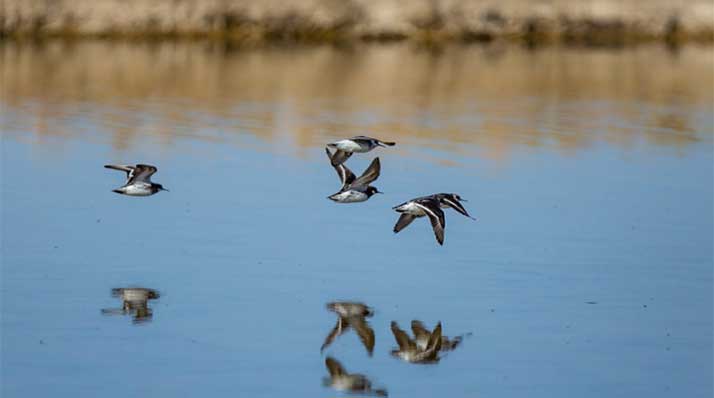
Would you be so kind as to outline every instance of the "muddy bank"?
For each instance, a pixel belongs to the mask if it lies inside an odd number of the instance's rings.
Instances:
[[[0,35],[8,37],[87,36],[125,37],[215,37],[251,42],[292,40],[325,42],[347,40],[484,41],[506,39],[546,42],[571,42],[589,44],[614,44],[657,40],[714,42],[714,2],[707,0],[578,0],[504,0],[500,1],[482,0],[314,0],[290,1],[268,0],[3,0],[0,10]]]

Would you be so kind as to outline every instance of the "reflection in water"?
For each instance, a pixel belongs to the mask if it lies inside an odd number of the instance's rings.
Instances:
[[[458,154],[466,152],[464,143],[481,147],[485,158],[505,159],[514,148],[526,146],[554,146],[568,153],[602,141],[627,149],[644,140],[647,144],[686,147],[708,136],[713,128],[703,113],[711,113],[714,59],[711,47],[685,46],[676,56],[661,46],[644,46],[617,50],[547,47],[530,51],[514,46],[448,46],[435,53],[403,45],[365,45],[347,48],[315,47],[246,49],[230,50],[213,43],[191,42],[149,44],[99,41],[50,41],[37,45],[9,42],[0,45],[3,80],[0,126],[4,133],[18,134],[39,144],[51,142],[48,137],[71,138],[100,137],[120,150],[130,149],[142,137],[154,137],[159,145],[169,146],[182,139],[243,144],[240,137],[247,133],[272,143],[275,151],[300,151],[339,137],[372,133],[409,144],[426,140],[439,141],[439,149]],[[642,129],[642,114],[656,121]],[[292,145],[278,145],[287,139]]]
[[[391,352],[392,355],[410,363],[420,363],[424,364],[437,363],[440,359],[438,355],[441,348],[441,323],[438,323],[432,332],[428,334],[427,342],[424,348],[420,348],[413,339],[410,338],[398,325],[395,321],[391,321],[391,329],[399,348]]]
[[[325,363],[331,377],[323,378],[323,384],[337,390],[341,391],[379,396],[388,396],[386,389],[372,389],[372,383],[366,376],[358,373],[349,374],[338,361],[331,357],[327,357]]]
[[[412,320],[411,327],[415,337],[415,342],[418,348],[422,350],[426,350],[430,338],[432,334],[420,320]],[[462,341],[464,336],[462,335],[457,336],[450,339],[442,334],[441,337],[441,342],[440,351],[449,351],[455,349]]]
[[[336,313],[338,317],[336,324],[330,332],[321,347],[321,351],[328,347],[336,338],[346,332],[351,328],[355,330],[361,341],[370,356],[372,355],[375,343],[375,335],[374,331],[365,318],[373,316],[373,310],[364,304],[352,302],[332,302],[327,304],[327,309]]]
[[[439,354],[441,352],[455,349],[463,339],[463,336],[458,336],[452,339],[442,335],[442,326],[440,321],[431,332],[427,330],[423,323],[418,320],[412,320],[411,327],[414,334],[414,339],[408,336],[406,332],[400,329],[396,321],[392,321],[391,325],[391,329],[399,348],[392,351],[392,355],[407,362],[425,364],[437,363],[440,359]]]
[[[148,306],[148,300],[158,299],[160,295],[156,290],[146,288],[134,287],[130,288],[116,288],[112,289],[112,296],[117,297],[122,299],[123,303],[121,308],[102,309],[102,313],[108,315],[117,314],[134,316],[133,323],[137,324],[150,321],[152,317],[152,310]]]

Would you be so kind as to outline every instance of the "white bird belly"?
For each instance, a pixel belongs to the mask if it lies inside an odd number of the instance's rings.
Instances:
[[[422,216],[426,215],[426,214],[422,208],[418,206],[413,202],[409,202],[396,208],[395,210],[402,213],[405,213],[416,216]]]
[[[368,199],[368,196],[364,193],[352,190],[347,190],[349,191],[342,192],[331,196],[332,199],[337,201],[341,203],[347,203],[362,202]]]
[[[146,184],[133,184],[123,188],[123,192],[127,195],[134,196],[148,196],[152,195],[151,187]]]
[[[368,149],[361,146],[357,143],[353,141],[349,140],[341,140],[336,142],[335,141],[335,146],[340,150],[347,152],[354,152],[363,153],[368,151]]]

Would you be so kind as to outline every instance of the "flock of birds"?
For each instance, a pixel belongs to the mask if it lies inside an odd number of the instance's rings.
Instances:
[[[339,203],[351,203],[364,202],[377,193],[382,193],[375,187],[371,185],[380,175],[381,167],[379,157],[375,158],[363,173],[358,177],[345,165],[345,161],[355,153],[366,153],[378,147],[393,147],[395,143],[364,136],[356,136],[348,139],[344,139],[328,144],[325,150],[331,164],[340,178],[341,186],[339,191],[329,196],[329,199]],[[431,223],[437,242],[442,246],[444,241],[444,231],[446,224],[443,208],[451,208],[463,215],[474,220],[461,203],[467,201],[454,193],[439,193],[415,198],[393,207],[400,215],[393,229],[396,234],[409,225],[417,218],[428,217]],[[129,165],[110,165],[104,167],[126,172],[127,179],[124,185],[112,191],[117,193],[132,196],[149,196],[161,191],[168,191],[162,185],[151,181],[151,176],[157,172],[157,167],[145,164]]]
[[[366,153],[378,147],[390,147],[396,144],[365,136],[357,136],[327,144],[325,150],[331,165],[338,174],[341,184],[340,190],[327,198],[338,203],[351,203],[364,202],[374,195],[381,192],[371,184],[378,179],[381,169],[380,158],[376,157],[358,178],[344,163],[355,153]],[[462,335],[451,339],[443,335],[441,321],[430,332],[421,321],[413,320],[411,326],[414,337],[410,337],[395,321],[391,321],[391,330],[398,345],[390,354],[409,363],[437,363],[440,359],[439,353],[453,349],[462,341]],[[443,246],[445,222],[443,208],[451,208],[463,215],[473,219],[461,203],[465,200],[455,193],[439,193],[412,199],[392,208],[400,214],[393,231],[397,233],[407,227],[417,218],[428,217],[438,243]],[[321,353],[338,337],[351,329],[355,330],[370,356],[373,352],[375,341],[374,331],[365,318],[373,316],[373,310],[365,304],[354,302],[334,302],[327,304],[327,308],[338,315],[337,323],[327,336],[321,348]],[[161,191],[169,191],[160,184],[152,182],[150,177],[157,172],[157,167],[145,164],[129,165],[109,165],[105,168],[126,172],[127,179],[124,185],[112,191],[117,193],[132,196],[149,196]],[[347,392],[387,396],[386,389],[373,389],[370,380],[362,374],[349,372],[333,357],[327,356],[325,363],[330,376],[323,381],[325,385]],[[150,319],[152,314],[147,302],[160,296],[154,289],[138,288],[120,288],[112,290],[112,295],[122,299],[122,309],[106,309],[101,312],[108,314],[133,314],[137,323]]]

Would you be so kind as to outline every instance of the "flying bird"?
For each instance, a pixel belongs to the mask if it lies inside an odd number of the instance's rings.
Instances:
[[[445,218],[442,208],[452,208],[461,214],[474,220],[460,202],[466,200],[454,193],[438,193],[413,199],[392,208],[401,214],[393,229],[394,233],[397,233],[408,226],[416,218],[428,216],[430,220],[437,242],[442,246],[444,240]]]
[[[114,192],[130,196],[149,196],[161,191],[168,191],[162,185],[151,181],[151,176],[158,171],[155,166],[143,164],[138,164],[134,166],[128,165],[113,165],[109,164],[104,166],[106,168],[127,172],[127,182],[122,186],[112,191]]]
[[[332,165],[339,176],[342,185],[339,192],[331,195],[327,198],[339,203],[349,203],[362,202],[367,200],[376,193],[381,193],[376,187],[369,185],[379,177],[381,168],[379,159],[377,156],[360,177],[356,177],[352,171],[343,164]],[[328,157],[332,162],[333,155],[326,147],[325,150]]]
[[[335,156],[331,157],[331,162],[333,166],[344,163],[354,152],[362,153],[366,153],[379,146],[383,147],[390,146],[394,146],[395,142],[389,142],[365,136],[357,136],[347,139],[343,139],[332,143],[328,143],[327,146],[336,150]]]
[[[416,218],[428,216],[437,241],[441,245],[443,245],[445,224],[445,217],[438,200],[433,197],[416,198],[392,208],[401,214],[393,230],[396,233],[405,228]]]

